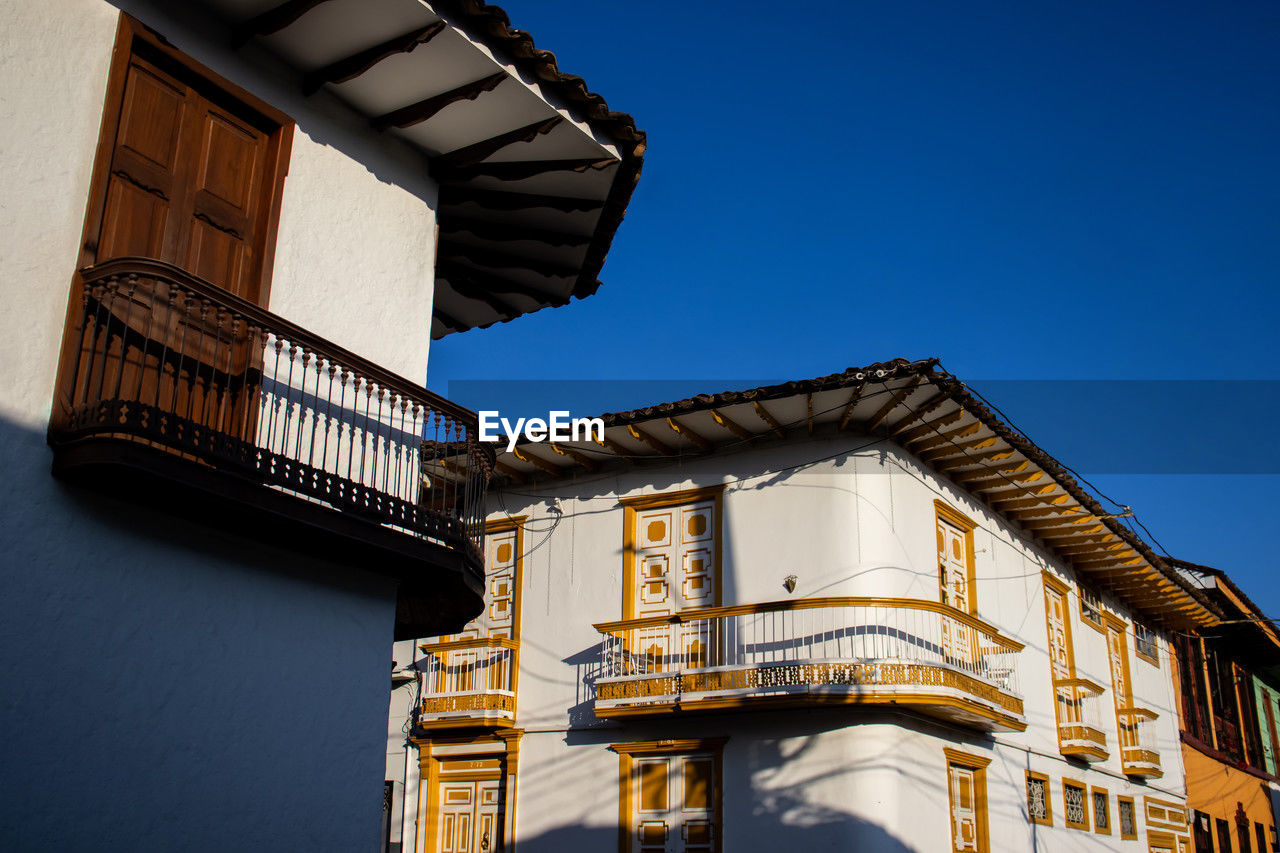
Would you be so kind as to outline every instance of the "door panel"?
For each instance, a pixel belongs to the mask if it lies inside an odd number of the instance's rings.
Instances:
[[[970,612],[971,606],[969,583],[968,541],[964,531],[939,517],[937,525],[940,595],[941,602],[965,613]],[[962,663],[972,663],[976,658],[976,637],[970,627],[959,620],[944,618],[942,622],[944,653],[950,658]]]
[[[492,853],[501,847],[502,806],[501,779],[487,779],[475,781],[441,782],[439,793],[439,829],[436,848],[441,853]]]
[[[633,801],[635,809],[633,824],[633,846],[642,853],[710,853],[715,842],[714,809],[714,756],[707,754],[656,756],[636,760],[633,773]]]

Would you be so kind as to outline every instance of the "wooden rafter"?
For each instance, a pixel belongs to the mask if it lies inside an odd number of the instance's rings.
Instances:
[[[556,477],[562,477],[566,473],[565,469],[546,460],[535,454],[527,446],[523,450],[518,446],[512,449],[512,453],[518,458]]]
[[[998,499],[1010,492],[1020,494],[1034,494],[1046,492],[1057,488],[1056,484],[1051,483],[1040,487],[1032,487],[1028,484],[1037,482],[1045,478],[1044,472],[1037,471],[1000,478],[995,482],[969,486],[971,491],[981,494],[991,493],[992,499]]]
[[[997,438],[993,435],[962,442],[955,442],[950,438],[944,440],[944,446],[936,450],[922,450],[917,454],[923,461],[933,464],[952,457],[963,456],[970,451],[982,450],[995,444]]]
[[[639,429],[635,424],[628,424],[627,429],[632,437],[643,442],[660,454],[666,456],[673,456],[678,455],[676,451],[646,431]]]
[[[807,430],[809,435],[813,435],[814,427],[813,395],[810,393],[806,395],[806,412]]]
[[[669,416],[666,420],[667,425],[677,434],[683,437],[700,448],[701,450],[709,452],[714,449],[713,443],[684,424]]]
[[[615,158],[600,159],[552,160],[500,162],[482,162],[467,167],[455,168],[433,165],[433,176],[442,181],[463,181],[481,177],[488,177],[503,181],[521,180],[553,172],[573,172],[581,174],[591,170],[599,171],[619,163]]]
[[[895,439],[901,443],[908,446],[927,437],[941,433],[941,427],[949,426],[962,418],[965,414],[964,409],[957,409],[931,421],[909,428],[905,428],[900,432],[895,432]]]
[[[865,430],[870,432],[879,428],[897,406],[919,387],[922,380],[917,375],[909,383],[891,394],[890,399],[878,409],[864,425]]]
[[[580,271],[578,267],[547,260],[503,252],[493,248],[469,245],[443,236],[439,242],[439,252],[441,257],[451,259],[462,258],[479,265],[494,268],[523,269],[548,277],[575,278]]]
[[[931,436],[927,434],[916,439],[909,446],[913,453],[922,454],[943,445],[955,445],[957,439],[965,438],[979,432],[984,427],[981,422],[976,421],[945,432],[939,432]]]
[[[517,470],[500,461],[494,463],[496,471],[518,483],[524,483],[527,479],[524,473]]]
[[[435,160],[449,167],[469,166],[481,161],[512,145],[530,142],[539,136],[549,132],[564,120],[559,114],[549,118],[520,127],[454,150],[438,156]]]
[[[1042,519],[1052,516],[1071,518],[1086,512],[1082,507],[1068,507],[1040,504],[1030,508],[1004,511],[1005,516],[1019,522],[1034,519]]]
[[[992,505],[1002,511],[1009,509],[1020,509],[1038,506],[1060,506],[1068,503],[1071,499],[1069,495],[1063,494],[1051,496],[1039,495],[1029,497],[1018,496],[1018,497],[999,498],[991,500]]]
[[[235,47],[241,47],[254,37],[269,35],[283,29],[296,21],[309,11],[328,0],[288,0],[261,13],[233,28],[232,41]]]
[[[620,445],[611,439],[606,434],[598,438],[592,437],[595,442],[625,460],[629,460],[637,455],[634,452]]]
[[[1112,543],[1098,544],[1090,544],[1075,546],[1065,546],[1058,549],[1058,553],[1064,556],[1071,556],[1080,554],[1103,553],[1133,553],[1131,549],[1126,549],[1124,542],[1117,541]]]
[[[1030,520],[1022,522],[1022,527],[1027,530],[1045,532],[1078,529],[1088,525],[1096,524],[1097,520],[1094,516],[1086,514],[1074,517],[1055,517],[1038,520]]]
[[[716,423],[731,433],[739,439],[748,442],[754,442],[757,436],[750,432],[734,421],[717,409],[710,409],[711,414]]]
[[[483,302],[500,315],[504,317],[514,317],[523,313],[520,309],[508,302],[492,291],[482,287],[467,279],[457,278],[448,280],[449,285],[457,293],[465,298]]]
[[[774,434],[780,438],[785,438],[786,434],[784,428],[764,406],[759,401],[753,401],[752,405],[755,412],[760,419],[766,423]]]
[[[441,187],[440,202],[442,207],[468,203],[472,203],[492,210],[505,211],[514,211],[535,208],[546,208],[563,212],[584,212],[599,209],[605,202],[601,199],[593,199],[487,190],[456,186]]]
[[[329,64],[304,76],[302,88],[305,94],[311,95],[328,83],[342,83],[360,76],[382,61],[397,54],[408,53],[430,41],[446,27],[445,21],[440,20]]]
[[[503,72],[498,72],[474,81],[469,82],[453,89],[402,107],[371,119],[370,123],[375,130],[382,131],[392,127],[402,129],[427,121],[451,104],[466,100],[474,100],[484,93],[492,91],[509,77]]]
[[[1002,465],[986,467],[960,473],[950,473],[951,479],[955,482],[962,485],[969,483],[1015,474],[1027,470],[1029,463],[1026,459]]]
[[[838,429],[843,431],[852,418],[853,414],[858,402],[860,401],[864,385],[863,383],[858,383],[852,387],[850,398],[847,403],[840,418]]]
[[[436,305],[433,309],[433,317],[441,322],[447,328],[455,332],[466,331],[470,326],[458,320]]]
[[[949,394],[942,392],[937,392],[918,406],[914,407],[901,419],[890,428],[890,435],[898,436],[910,429],[939,407],[949,399]]]
[[[493,293],[524,296],[556,306],[568,304],[569,297],[556,295],[528,285],[483,271],[460,265],[447,259],[442,259],[437,266],[437,274],[452,284],[459,281],[469,282],[473,287],[489,291]]]
[[[1083,560],[1072,562],[1073,567],[1082,571],[1090,571],[1096,569],[1105,569],[1137,566],[1144,562],[1140,555],[1128,558],[1112,557],[1094,560]]]
[[[548,446],[555,452],[572,460],[589,472],[595,472],[598,468],[597,463],[586,455],[570,447],[560,445],[549,441]]]
[[[453,215],[441,217],[440,226],[442,233],[469,233],[482,239],[504,242],[519,241],[536,241],[559,247],[575,247],[588,245],[593,237],[589,234],[586,235],[498,222],[491,222]]]

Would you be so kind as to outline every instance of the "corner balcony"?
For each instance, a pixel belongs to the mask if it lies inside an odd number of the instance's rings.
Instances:
[[[600,717],[653,716],[679,712],[744,710],[831,705],[895,706],[985,730],[1020,731],[1026,727],[1022,701],[1017,692],[1017,653],[1024,647],[981,620],[937,602],[871,598],[817,598],[681,611],[676,614],[596,624],[602,636],[600,675],[596,682],[595,714]]]
[[[399,582],[396,637],[403,638],[458,630],[482,608],[482,504],[493,462],[492,449],[478,442],[476,415],[260,307],[165,263],[122,257],[83,271],[64,344],[60,383],[48,434],[55,475],[173,512],[221,532],[245,535],[333,563],[388,574]]]
[[[515,724],[515,654],[518,647],[512,639],[480,638],[431,643],[419,646],[426,658],[418,661],[417,668],[422,674],[422,696],[417,726],[424,729],[459,728],[508,728]]]
[[[1146,708],[1128,707],[1117,710],[1122,770],[1126,775],[1145,778],[1157,778],[1163,775],[1154,723],[1159,718],[1157,713]]]
[[[1101,699],[1104,689],[1101,685],[1086,679],[1059,679],[1054,682],[1056,700],[1060,751],[1064,755],[1091,762],[1104,761],[1109,757],[1105,735],[1101,723]]]

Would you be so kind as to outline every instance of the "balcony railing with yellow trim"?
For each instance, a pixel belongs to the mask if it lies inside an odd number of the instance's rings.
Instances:
[[[597,716],[610,717],[702,710],[754,709],[775,705],[862,704],[895,705],[989,730],[1025,730],[1023,703],[1018,693],[1017,654],[1024,646],[978,618],[937,602],[893,598],[825,597],[693,610],[595,625],[603,636],[599,678],[595,681]]]
[[[515,655],[518,645],[512,640],[496,638],[478,638],[432,643],[419,646],[426,656],[416,664],[423,676],[418,725],[424,728],[470,727],[474,726],[500,728],[512,725],[515,717]]]
[[[1137,707],[1125,707],[1117,710],[1122,771],[1127,775],[1150,778],[1163,776],[1155,728],[1155,723],[1159,714],[1149,709]]]
[[[1100,704],[1104,688],[1100,685],[1087,679],[1056,679],[1054,684],[1057,712],[1059,745],[1062,754],[1088,761],[1103,761],[1109,757],[1105,733],[1102,727]]]

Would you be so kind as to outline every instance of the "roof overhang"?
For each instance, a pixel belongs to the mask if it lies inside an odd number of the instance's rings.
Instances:
[[[849,435],[852,452],[873,442],[889,441],[903,448],[1075,569],[1083,580],[1114,595],[1155,624],[1165,628],[1218,625],[1221,613],[1206,595],[1101,504],[1063,465],[1003,420],[960,381],[938,367],[937,359],[912,362],[900,359],[815,379],[708,395],[602,416],[606,427],[602,441],[524,443],[498,457],[497,475],[513,483],[572,478],[612,466],[668,465],[679,459],[718,454],[811,436]]]
[[[366,120],[370,135],[393,135],[421,152],[440,187],[433,337],[492,324],[593,294],[600,285],[598,276],[640,172],[646,139],[629,115],[615,112],[578,77],[560,72],[553,53],[537,49],[528,33],[512,29],[503,9],[472,0],[204,0],[214,13],[229,23],[238,47],[254,42],[297,71],[302,89],[309,96],[326,90]]]

